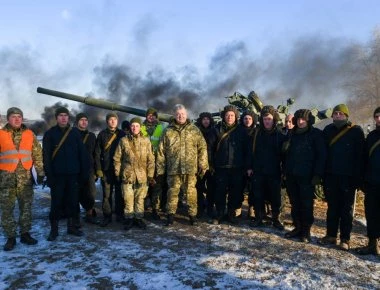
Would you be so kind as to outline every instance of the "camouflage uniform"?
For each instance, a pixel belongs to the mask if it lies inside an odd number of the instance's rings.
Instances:
[[[115,170],[115,176],[120,178],[122,182],[122,191],[125,203],[124,214],[127,219],[135,217],[139,219],[143,217],[144,213],[144,199],[147,193],[148,188],[147,183],[148,179],[152,179],[154,172],[154,165],[155,159],[152,151],[152,147],[149,139],[140,135],[133,136],[129,135],[121,139],[117,147],[113,158]]]
[[[33,178],[30,170],[26,170],[20,162],[19,162],[15,171],[11,172],[0,170],[0,205],[2,214],[1,217],[1,223],[7,237],[13,239],[16,235],[17,222],[16,222],[13,214],[16,198],[18,202],[20,211],[19,224],[21,234],[29,232],[31,228],[32,216],[33,185]],[[32,150],[32,160],[37,172],[38,176],[44,176],[42,157],[42,149],[35,136],[34,135]],[[12,133],[12,139],[17,150],[18,150],[22,135],[25,130],[29,130],[23,124],[19,130],[13,130],[8,124],[1,130],[4,130]],[[0,145],[0,153],[1,151],[1,143]]]
[[[199,169],[205,172],[208,168],[207,146],[203,136],[199,129],[188,121],[184,125],[180,125],[175,122],[171,123],[164,132],[160,142],[157,154],[157,176],[163,175],[166,170],[168,186],[168,193],[167,210],[169,215],[175,214],[177,209],[178,197],[181,187],[186,195],[189,208],[189,216],[196,216],[197,212],[197,193],[195,187],[197,179],[197,173]]]

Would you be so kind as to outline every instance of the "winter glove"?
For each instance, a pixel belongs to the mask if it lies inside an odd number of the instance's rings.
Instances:
[[[159,184],[163,184],[164,182],[164,175],[157,175],[155,179],[155,182]]]
[[[321,177],[317,175],[315,175],[312,177],[311,184],[315,186],[316,185],[320,185],[322,182]]]
[[[96,176],[99,178],[103,178],[104,176],[103,171],[101,170],[96,170]]]
[[[38,175],[37,178],[37,184],[39,185],[43,185],[45,177],[45,176]]]
[[[156,183],[155,179],[151,177],[148,177],[148,183],[150,186],[154,186]]]
[[[205,170],[201,167],[200,166],[197,174],[200,179],[204,179],[203,178],[205,174]]]

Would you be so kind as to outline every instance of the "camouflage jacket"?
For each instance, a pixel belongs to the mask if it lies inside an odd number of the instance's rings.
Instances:
[[[30,170],[26,170],[19,161],[15,172],[9,172],[0,170],[0,188],[8,188],[17,187],[22,184],[23,185],[33,185],[33,179]],[[43,165],[42,150],[41,146],[37,140],[35,136],[34,137],[32,149],[32,156],[33,164],[37,172],[37,175],[42,176],[44,175]],[[12,132],[12,138],[16,148],[18,150],[21,139],[22,133],[28,128],[23,124],[19,130],[13,130],[8,124],[1,130]],[[1,153],[1,147],[0,150]]]
[[[173,122],[166,128],[161,138],[157,154],[156,169],[157,175],[161,175],[166,172],[168,175],[187,174],[196,174],[200,168],[204,171],[208,170],[209,165],[208,164],[207,145],[203,136],[199,129],[193,124],[188,121],[186,124],[181,126]]]
[[[154,174],[154,169],[155,159],[152,151],[152,147],[149,138],[138,135],[134,137],[129,134],[121,139],[117,147],[113,158],[116,176],[120,176],[123,183],[137,183],[142,184],[147,182],[148,177],[152,178]]]

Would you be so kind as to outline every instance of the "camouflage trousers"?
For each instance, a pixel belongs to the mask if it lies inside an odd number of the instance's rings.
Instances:
[[[31,185],[23,185],[13,188],[0,188],[0,197],[1,219],[1,224],[7,237],[16,237],[17,223],[14,216],[14,211],[17,198],[19,209],[19,219],[20,233],[30,232],[32,221],[32,213],[33,189]]]
[[[189,206],[188,214],[191,216],[197,216],[197,198],[196,183],[197,179],[196,175],[169,175],[167,178],[168,187],[167,198],[167,210],[168,214],[175,214],[178,206],[179,193],[181,189],[186,197],[188,208]]]
[[[143,218],[144,214],[144,200],[147,194],[148,188],[147,184],[122,184],[122,191],[125,205],[124,208],[124,214],[125,218]]]

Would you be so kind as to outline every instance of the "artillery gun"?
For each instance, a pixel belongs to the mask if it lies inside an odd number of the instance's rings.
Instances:
[[[264,106],[259,97],[253,90],[248,95],[248,97],[243,95],[239,92],[235,92],[230,96],[226,97],[229,104],[234,105],[238,108],[241,113],[246,111],[250,111],[254,113],[258,119],[261,111]],[[278,125],[283,127],[285,123],[286,114],[288,116],[290,107],[295,103],[295,98],[290,98],[286,100],[286,105],[281,105],[277,106],[277,111],[280,117],[280,121]],[[311,111],[312,115],[314,115],[315,119],[315,123],[319,123],[322,120],[330,117],[332,112],[331,108],[321,111],[316,108],[312,108]]]
[[[39,87],[38,87],[36,92],[43,94],[49,95],[74,101],[83,103],[92,106],[100,108],[123,112],[143,117],[146,115],[146,110],[121,105],[110,101],[98,99],[90,97],[85,97],[76,95]],[[238,92],[236,92],[230,96],[226,97],[229,104],[235,105],[241,113],[247,111],[251,111],[258,116],[260,115],[260,111],[264,106],[259,97],[254,91],[251,91],[247,97]],[[277,112],[279,113],[281,121],[279,125],[283,126],[285,118],[289,111],[289,108],[294,104],[295,100],[290,97],[287,101],[286,105],[279,105],[277,108]],[[317,108],[310,109],[316,120],[316,123],[331,116],[331,109],[320,111]],[[158,119],[164,122],[169,122],[173,119],[173,115],[162,113],[158,113]],[[220,112],[212,113],[213,118],[217,121],[220,120]]]

